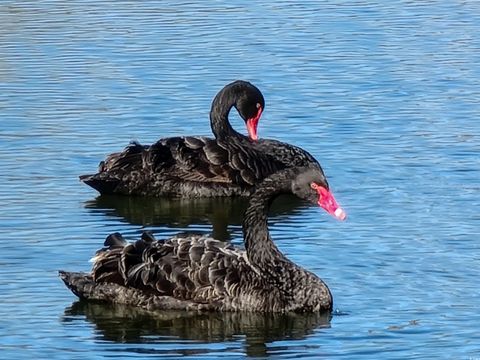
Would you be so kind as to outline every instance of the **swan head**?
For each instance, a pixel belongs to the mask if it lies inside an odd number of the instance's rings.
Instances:
[[[265,101],[263,96],[259,89],[249,82],[238,80],[231,84],[236,98],[235,107],[241,117],[245,122],[250,139],[254,140],[258,140],[257,130],[257,126],[265,106]]]
[[[311,203],[316,204],[323,208],[328,213],[337,219],[342,221],[346,219],[346,213],[338,204],[329,188],[329,186],[325,176],[320,169],[312,168],[307,168],[300,171],[292,182],[292,192],[297,196]]]

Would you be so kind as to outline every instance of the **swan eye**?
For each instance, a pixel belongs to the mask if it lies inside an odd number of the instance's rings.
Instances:
[[[261,106],[261,104],[259,103],[258,104],[257,102],[256,107],[258,110]]]
[[[319,187],[316,183],[312,182],[310,185],[312,189],[317,190]]]

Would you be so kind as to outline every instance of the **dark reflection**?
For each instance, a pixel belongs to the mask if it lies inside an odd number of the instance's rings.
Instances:
[[[315,329],[329,327],[331,314],[293,314],[225,313],[216,312],[202,313],[193,313],[174,311],[150,312],[141,309],[118,305],[77,301],[65,310],[62,322],[69,323],[83,316],[94,325],[102,340],[120,343],[139,344],[159,343],[163,341],[173,340],[177,342],[183,340],[209,343],[240,340],[245,342],[245,352],[250,356],[265,356],[267,352],[267,345],[274,341],[302,339],[312,333]],[[180,354],[189,355],[208,352],[204,347],[195,350],[195,346],[192,342],[192,348],[188,349],[176,350]],[[136,351],[143,352],[147,350],[137,348]]]
[[[132,224],[145,226],[160,225],[171,227],[183,227],[193,224],[212,224],[212,236],[220,240],[228,240],[232,237],[227,225],[240,225],[248,202],[247,198],[225,198],[179,199],[136,197],[132,197],[109,195],[102,195],[93,200],[85,202],[85,207],[93,212],[101,212],[106,215],[119,217]],[[278,217],[291,214],[299,210],[303,202],[299,199],[291,195],[284,195],[275,199],[270,210],[270,219],[274,221]]]

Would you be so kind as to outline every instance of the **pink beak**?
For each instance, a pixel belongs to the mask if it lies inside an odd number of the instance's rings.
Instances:
[[[257,129],[258,123],[262,113],[262,109],[263,108],[259,107],[257,113],[254,118],[249,118],[246,123],[249,136],[252,140],[258,140]]]
[[[323,187],[318,185],[316,188],[316,190],[319,196],[318,201],[319,206],[320,206],[337,219],[341,221],[345,220],[347,215],[345,211],[338,205],[333,195],[330,191]]]

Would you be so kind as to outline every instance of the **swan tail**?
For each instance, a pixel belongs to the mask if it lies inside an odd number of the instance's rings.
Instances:
[[[135,289],[125,287],[115,283],[96,283],[91,275],[81,272],[70,272],[59,270],[59,276],[66,286],[74,294],[81,299],[85,300],[118,303],[128,305],[139,306],[144,308],[148,308],[148,303],[149,297],[144,293]]]
[[[110,154],[105,160],[99,163],[98,173],[94,174],[81,175],[78,179],[103,194],[111,194],[119,192],[124,193],[124,192],[129,193],[129,186],[127,183],[131,182],[130,175],[135,172],[141,171],[143,167],[143,161],[142,157],[149,146],[144,146],[136,142],[132,142],[121,152]]]
[[[121,181],[117,178],[112,178],[107,176],[103,176],[106,174],[98,173],[100,174],[88,175],[83,175],[79,177],[81,181],[88,185],[99,192],[101,194],[111,194],[115,193],[115,190]]]
[[[90,299],[94,297],[95,291],[95,283],[92,277],[86,273],[78,272],[65,272],[67,271],[59,271],[59,276],[68,288],[77,296],[81,299]]]
[[[208,311],[219,310],[221,305],[213,303],[207,304],[197,303],[187,300],[182,300],[167,296],[161,296],[150,294],[135,288],[130,288],[113,283],[95,283],[93,279],[90,275],[79,272],[73,272],[59,271],[59,275],[61,279],[65,284],[75,295],[84,300],[114,303],[143,308],[147,310],[167,310]]]

